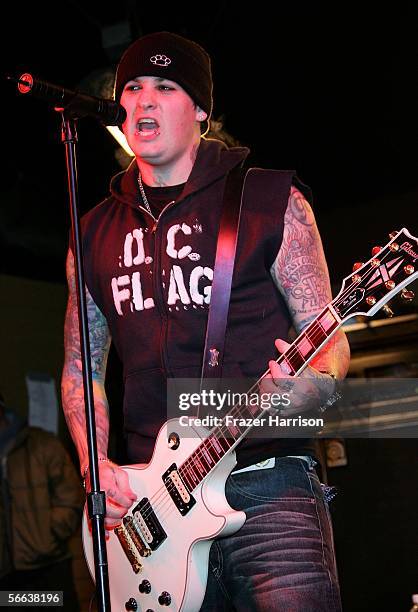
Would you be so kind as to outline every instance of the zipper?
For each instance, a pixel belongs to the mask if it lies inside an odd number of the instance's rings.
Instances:
[[[157,238],[156,233],[158,228],[158,224],[163,214],[170,207],[177,202],[173,199],[163,208],[157,218],[145,208],[140,205],[138,207],[153,218],[154,224],[151,231],[154,239],[153,254],[154,267],[153,282],[153,287],[156,305],[160,315],[162,323],[160,337],[160,353],[161,363],[164,374],[168,379],[169,373],[168,361],[166,357],[167,329],[168,314],[167,313],[162,291],[161,258],[161,246]],[[168,278],[163,281],[167,284],[170,279]]]
[[[171,205],[175,204],[176,200],[172,200],[162,209],[157,219],[150,211],[149,211],[144,207],[142,205],[138,205],[138,208],[145,212],[149,217],[150,215],[154,223],[151,232],[155,234],[157,227],[158,223],[162,215]]]

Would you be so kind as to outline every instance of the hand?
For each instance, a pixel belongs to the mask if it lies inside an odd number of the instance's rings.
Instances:
[[[298,377],[291,377],[288,372],[285,366],[277,364],[273,359],[269,363],[270,373],[265,376],[260,386],[260,393],[280,394],[281,395],[288,393],[290,398],[290,405],[283,410],[283,416],[297,415],[310,410],[319,408],[328,398],[334,392],[335,382],[333,378],[329,375],[321,372],[308,365]],[[274,342],[276,347],[281,354],[287,350],[290,345],[283,340],[278,339]]]
[[[121,524],[121,520],[136,500],[137,496],[130,487],[127,473],[120,467],[116,464],[110,461],[99,461],[99,467],[100,489],[106,493],[106,514],[104,524],[106,529],[111,530]],[[86,481],[86,488],[90,491],[90,479],[89,472],[87,472]]]

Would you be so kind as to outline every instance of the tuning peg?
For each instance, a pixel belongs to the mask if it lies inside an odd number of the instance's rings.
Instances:
[[[407,302],[409,302],[413,300],[415,296],[414,292],[404,289],[401,293],[401,298]]]
[[[373,306],[376,302],[376,298],[374,296],[370,296],[366,298],[366,302],[369,306]]]
[[[373,257],[374,256],[375,256],[381,251],[382,247],[380,246],[376,246],[374,247],[373,247],[371,252]]]
[[[394,315],[394,313],[390,307],[386,304],[382,307],[382,309],[387,317],[390,318],[392,318]]]
[[[354,262],[353,268],[353,272],[354,272],[359,269],[359,268],[363,266],[363,262],[356,262],[355,264]]]
[[[398,233],[397,231],[392,231],[389,235],[389,236],[392,240]]]

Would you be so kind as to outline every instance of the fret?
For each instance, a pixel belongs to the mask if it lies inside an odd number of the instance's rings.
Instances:
[[[217,438],[213,433],[207,440],[210,445],[209,449],[208,449],[215,461],[216,461],[224,455],[223,450]]]
[[[206,441],[204,441],[200,446],[202,461],[203,459],[206,463],[208,467],[208,469],[210,469],[214,466],[215,462],[213,457],[211,456],[206,447]]]
[[[184,470],[188,481],[193,488],[194,483],[194,480],[193,476],[196,476],[191,468],[191,462],[190,458],[185,461],[182,467]]]
[[[222,448],[222,455],[224,455],[229,449],[232,446],[233,442],[230,442],[225,436],[221,428],[217,428],[217,432],[218,436],[217,439]],[[220,438],[219,434],[222,434]]]
[[[199,451],[199,447],[193,454],[194,465],[196,466],[199,471],[199,476],[204,477],[207,473],[206,469],[201,460],[200,454]]]
[[[315,349],[314,345],[312,343],[306,335],[302,335],[304,336],[298,341],[297,342],[297,346],[298,350],[302,356],[303,357],[305,358],[311,354]]]
[[[195,465],[193,462],[193,454],[187,461],[188,465],[187,470],[188,470],[188,474],[191,476],[192,482],[194,486],[198,484],[199,484],[200,480],[199,478],[199,474],[195,472]]]
[[[233,423],[228,423],[230,424],[226,425],[226,428],[229,432],[234,440],[238,438],[241,434],[241,430],[240,429],[237,425]]]
[[[188,459],[179,469],[179,472],[181,477],[187,486],[187,487],[190,493],[193,489],[193,483],[189,477],[188,472],[186,465],[188,463]]]
[[[305,333],[308,338],[313,344],[316,348],[328,337],[321,325],[315,322],[306,329]]]
[[[281,360],[279,361],[280,365],[285,371],[289,376],[295,373],[295,371],[289,361],[288,357],[286,353],[285,352],[282,356]]]
[[[305,362],[305,361],[301,353],[300,353],[296,344],[293,344],[288,351],[289,354],[285,353],[287,361],[291,364],[292,369],[294,373],[298,371],[302,366]]]
[[[319,322],[324,331],[329,335],[328,332],[332,331],[337,325],[338,324],[333,314],[328,310],[326,310],[319,318]]]

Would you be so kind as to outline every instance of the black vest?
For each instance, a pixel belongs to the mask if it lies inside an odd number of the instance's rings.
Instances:
[[[201,179],[196,190],[187,185],[178,201],[165,208],[156,227],[151,217],[139,208],[136,182],[137,170],[132,165],[123,180],[129,195],[121,189],[85,216],[82,225],[87,286],[95,302],[107,319],[113,341],[123,364],[124,374],[124,423],[129,457],[132,462],[149,462],[158,430],[167,419],[166,402],[166,377],[193,378],[200,374],[223,192],[227,168],[207,185]],[[270,270],[281,244],[285,212],[294,172],[253,169],[247,178],[237,249],[225,350],[224,377],[241,377],[256,378],[266,370],[268,360],[276,356],[274,338],[287,338],[291,322],[287,308],[271,277]],[[237,454],[240,466],[274,455],[306,453],[305,441],[249,440],[239,445]],[[191,181],[199,168],[204,168],[211,144],[201,149]]]

